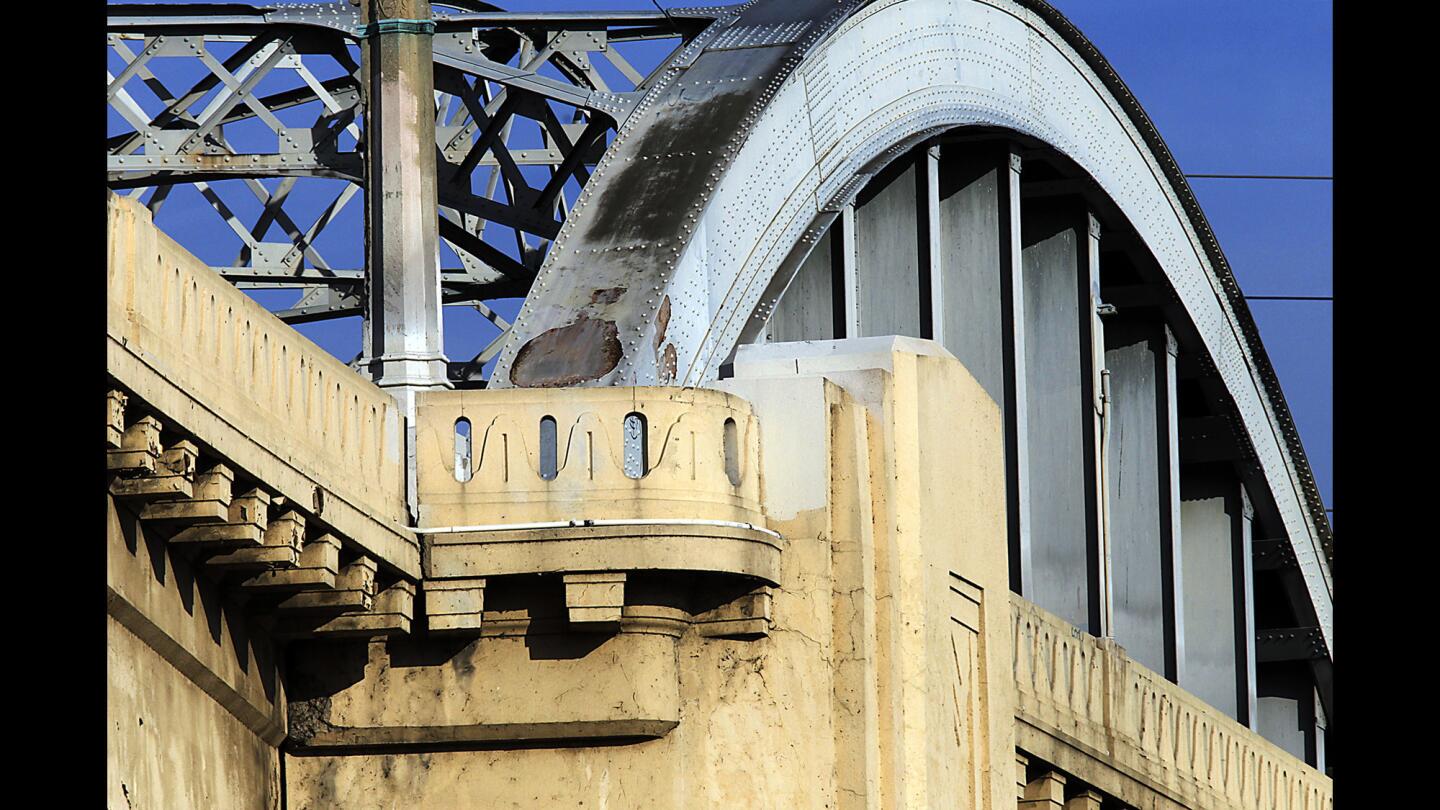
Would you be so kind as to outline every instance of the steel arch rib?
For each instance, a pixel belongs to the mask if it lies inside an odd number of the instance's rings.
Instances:
[[[776,272],[801,260],[817,236],[873,170],[927,134],[966,125],[1000,126],[1037,138],[1077,162],[1108,194],[1152,251],[1196,327],[1236,404],[1290,537],[1328,645],[1332,642],[1330,573],[1320,545],[1328,530],[1293,424],[1238,288],[1188,187],[1146,116],[1098,53],[1051,8],[1033,0],[882,0],[868,4],[819,0],[752,2],[729,10],[675,58],[621,128],[556,241],[500,355],[492,386],[698,384],[714,378],[750,322],[768,315]]]

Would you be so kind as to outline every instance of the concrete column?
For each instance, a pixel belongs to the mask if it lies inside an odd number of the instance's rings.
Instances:
[[[1006,144],[946,144],[940,149],[934,187],[936,213],[930,276],[933,338],[957,357],[998,405],[1006,423],[1007,486],[1011,587],[1019,593],[1031,579],[1028,531],[1028,476],[1020,474],[1026,467],[1025,397],[1024,356],[1023,282],[1021,278],[1020,181],[1021,160]]]
[[[1076,200],[1027,201],[1022,226],[1024,369],[1028,423],[1029,532],[1032,580],[1025,583],[1025,596],[1071,623],[1101,636],[1101,567],[1098,527],[1094,391],[1090,280],[1094,261],[1089,213]]]
[[[861,337],[891,335],[923,337],[921,306],[924,256],[928,238],[920,226],[923,186],[917,174],[917,162],[912,154],[897,160],[876,176],[855,201],[856,284],[854,297],[860,330],[852,336]]]
[[[1173,543],[1178,515],[1178,482],[1172,474],[1172,436],[1178,436],[1173,414],[1173,355],[1167,350],[1173,341],[1163,323],[1123,321],[1107,323],[1105,364],[1109,380],[1107,471],[1112,600],[1112,634],[1132,658],[1154,671],[1174,677]]]
[[[1253,710],[1253,626],[1245,586],[1239,581],[1247,566],[1236,556],[1248,551],[1246,507],[1241,484],[1227,464],[1186,467],[1182,480],[1181,547],[1183,582],[1182,619],[1191,632],[1185,634],[1179,685],[1247,726],[1259,712]],[[1197,626],[1205,632],[1192,632]]]
[[[391,390],[404,406],[407,417],[413,415],[414,397],[418,390],[448,387],[443,349],[439,263],[434,99],[431,10],[429,0],[367,0],[362,5],[362,19],[369,33],[362,46],[363,71],[366,81],[366,183],[365,206],[366,238],[366,316],[363,331],[363,364],[378,385]]]

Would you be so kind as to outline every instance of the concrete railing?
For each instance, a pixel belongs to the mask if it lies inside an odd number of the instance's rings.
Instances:
[[[759,426],[747,402],[724,392],[706,389],[597,387],[574,389],[427,392],[417,405],[417,475],[421,533],[430,539],[426,577],[484,576],[561,571],[662,569],[729,572],[777,581],[780,538],[765,528],[760,499]]]
[[[516,389],[472,392],[432,392],[422,396],[417,415],[417,458],[422,526],[446,523],[517,523],[580,519],[696,518],[761,524],[758,426],[747,402],[723,392],[706,389],[644,388],[588,388],[561,391]],[[457,430],[468,431],[468,467],[457,468]]]
[[[1328,810],[1333,807],[1332,780],[1184,690],[1129,658],[1117,644],[1090,636],[1025,599],[1012,595],[1013,669],[1017,686],[1017,719],[1055,737],[1188,807],[1258,810]]]
[[[110,375],[170,421],[356,542],[362,548],[410,576],[418,575],[418,544],[405,533],[405,473],[399,409],[395,400],[260,306],[155,227],[146,208],[112,193],[109,198],[108,343],[107,365]]]

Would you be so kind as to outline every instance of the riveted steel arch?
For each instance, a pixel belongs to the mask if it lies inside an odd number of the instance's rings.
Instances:
[[[722,364],[764,322],[789,277],[836,215],[884,164],[931,135],[965,126],[1000,128],[1038,140],[1074,162],[1118,209],[1155,258],[1232,401],[1298,558],[1326,640],[1330,640],[1329,528],[1302,449],[1255,327],[1218,245],[1172,157],[1132,95],[1090,44],[1045,3],[1013,0],[889,0],[843,3],[754,1],[728,10],[672,59],[623,126],[561,229],[501,353],[491,384],[497,387],[654,384],[699,385],[716,377]]]

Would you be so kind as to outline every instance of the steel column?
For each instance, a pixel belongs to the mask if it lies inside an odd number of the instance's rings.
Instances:
[[[1093,263],[1088,212],[1078,199],[1026,200],[1023,221],[1024,364],[1027,389],[1028,477],[1032,495],[1029,512],[1033,582],[1026,583],[1026,596],[1065,620],[1096,635],[1103,635],[1101,569],[1099,550],[1095,442],[1090,280]]]
[[[1109,545],[1112,556],[1112,635],[1140,663],[1159,672],[1166,672],[1162,547],[1165,535],[1161,503],[1165,484],[1161,468],[1165,426],[1159,408],[1164,406],[1159,377],[1164,346],[1156,347],[1154,324],[1113,324],[1106,330],[1107,346],[1105,364],[1108,375],[1108,398],[1105,416],[1106,487],[1109,498]]]
[[[843,208],[837,223],[840,227],[841,275],[843,281],[840,307],[843,312],[842,330],[835,336],[839,338],[850,338],[862,336],[860,318],[860,284],[858,272],[855,203],[850,203]]]
[[[917,153],[922,175],[920,180],[921,208],[920,214],[924,252],[923,282],[921,291],[922,309],[922,335],[945,345],[946,284],[944,278],[940,190],[940,145],[930,144]]]
[[[853,336],[903,335],[923,338],[921,307],[925,234],[917,191],[921,184],[913,151],[901,157],[881,171],[858,195],[854,205],[856,226],[857,280],[855,299],[860,329]]]
[[[1234,589],[1236,602],[1237,626],[1237,688],[1241,714],[1237,719],[1253,730],[1258,728],[1258,703],[1253,563],[1253,533],[1254,509],[1245,487],[1240,484],[1241,515],[1235,541]]]
[[[838,219],[816,243],[784,291],[767,323],[765,342],[779,342],[834,339],[837,335],[837,292],[843,283],[837,276],[841,258],[843,225]]]
[[[1249,698],[1241,689],[1249,680],[1245,656],[1249,643],[1239,634],[1250,624],[1244,617],[1246,599],[1236,574],[1243,564],[1234,558],[1244,546],[1245,519],[1241,484],[1228,464],[1186,465],[1182,493],[1183,621],[1192,631],[1186,634],[1181,666],[1184,676],[1179,685],[1240,722],[1248,724]],[[1206,630],[1202,633],[1193,632],[1198,626]]]
[[[1113,637],[1112,559],[1109,532],[1109,488],[1106,479],[1107,449],[1108,393],[1106,384],[1104,331],[1101,319],[1100,274],[1100,222],[1092,211],[1086,211],[1086,239],[1082,250],[1082,281],[1087,287],[1081,302],[1083,308],[1081,317],[1082,341],[1089,345],[1084,360],[1088,373],[1087,399],[1091,404],[1092,430],[1087,442],[1087,451],[1093,472],[1086,490],[1090,508],[1092,547],[1088,555],[1092,558],[1091,584],[1095,591],[1092,597],[1091,623],[1098,636]]]
[[[1030,460],[1029,451],[1029,407],[1026,328],[1020,181],[1023,162],[1021,156],[1011,147],[1005,152],[1006,167],[997,186],[1002,306],[1005,387],[1008,401],[1004,416],[1006,422],[1007,494],[1012,590],[1032,597],[1035,584],[1031,536]]]
[[[1182,551],[1181,489],[1178,402],[1178,342],[1168,325],[1164,327],[1165,344],[1164,393],[1165,430],[1163,471],[1166,478],[1168,536],[1162,544],[1162,558],[1168,586],[1165,602],[1166,620],[1170,627],[1166,674],[1177,685],[1186,679],[1184,667],[1185,627],[1183,606],[1185,602],[1184,581],[1181,569]]]
[[[1110,399],[1107,410],[1107,480],[1109,517],[1108,536],[1112,559],[1113,635],[1132,657],[1152,669],[1174,679],[1173,539],[1178,531],[1178,489],[1174,488],[1171,453],[1173,390],[1167,386],[1173,374],[1172,356],[1167,349],[1171,339],[1165,326],[1152,320],[1106,322],[1106,366]]]
[[[361,17],[369,33],[362,46],[366,99],[366,192],[365,196],[366,250],[365,317],[361,363],[379,386],[390,390],[400,400],[408,418],[412,416],[416,391],[448,387],[442,334],[436,174],[436,152],[431,10],[429,0],[366,0]]]

